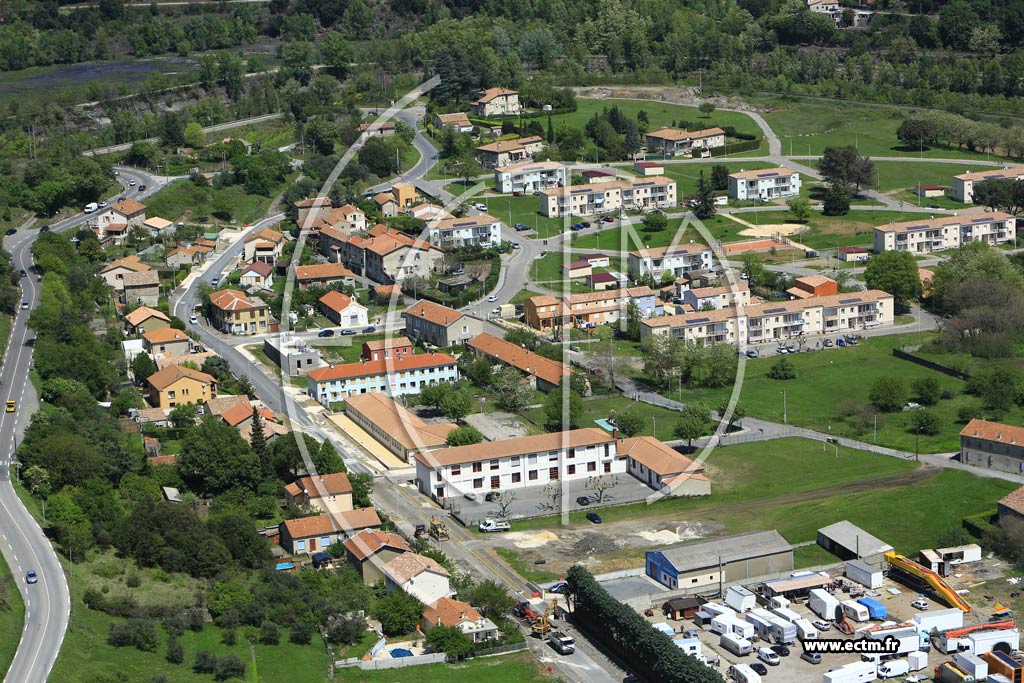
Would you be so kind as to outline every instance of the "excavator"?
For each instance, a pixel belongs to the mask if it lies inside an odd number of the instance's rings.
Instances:
[[[432,517],[430,521],[429,532],[428,530],[429,535],[439,541],[450,539],[449,533],[445,524],[444,521],[436,517]]]
[[[544,613],[531,624],[532,634],[536,637],[543,638],[551,630],[550,617],[557,605],[557,599],[552,599]]]

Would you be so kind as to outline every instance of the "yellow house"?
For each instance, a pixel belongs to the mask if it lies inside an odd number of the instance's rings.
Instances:
[[[179,365],[169,365],[148,377],[149,399],[153,406],[166,410],[182,404],[202,404],[216,396],[216,380],[211,375]]]
[[[391,191],[400,209],[407,209],[412,207],[419,198],[416,188],[410,184],[401,182],[397,182],[392,185]]]

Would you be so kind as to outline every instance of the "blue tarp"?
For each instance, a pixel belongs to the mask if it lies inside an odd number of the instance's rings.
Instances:
[[[860,598],[857,602],[867,607],[871,619],[878,619],[883,620],[887,618],[887,610],[885,606],[875,600],[868,598]]]
[[[409,657],[414,656],[410,649],[402,648],[394,648],[389,651],[392,658],[396,658]]]

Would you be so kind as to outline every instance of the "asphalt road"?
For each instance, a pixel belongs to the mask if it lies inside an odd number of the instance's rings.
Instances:
[[[19,646],[5,679],[5,683],[41,683],[45,681],[60,651],[70,616],[70,596],[67,581],[56,553],[43,531],[16,495],[10,478],[17,475],[14,451],[39,404],[33,385],[28,381],[35,335],[27,327],[30,310],[19,310],[12,324],[11,336],[0,366],[0,401],[16,400],[15,412],[0,414],[0,549],[14,576],[25,605],[24,627]],[[32,271],[31,247],[39,234],[37,230],[21,230],[4,239],[4,247],[11,255],[15,268],[24,269],[29,275],[21,279],[22,297],[32,309],[37,305],[41,287]],[[133,170],[120,168],[121,179],[147,185],[147,191],[126,196],[144,199],[164,186],[168,180]],[[84,221],[85,214],[79,214],[51,224],[51,231],[58,232],[70,230]],[[39,576],[37,584],[28,585],[25,579],[28,569],[34,569]]]

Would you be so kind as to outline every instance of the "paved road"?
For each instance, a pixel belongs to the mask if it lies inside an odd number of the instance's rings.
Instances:
[[[54,549],[40,527],[16,495],[11,480],[16,447],[39,404],[34,388],[28,378],[33,348],[29,342],[36,336],[27,328],[30,310],[19,310],[13,322],[10,339],[0,366],[0,401],[16,400],[16,412],[0,414],[0,550],[12,572],[25,604],[25,622],[20,642],[4,683],[44,683],[61,649],[70,614],[70,595],[63,569]],[[33,308],[37,305],[41,287],[32,271],[31,247],[39,234],[37,230],[19,230],[16,234],[5,238],[4,247],[11,255],[14,266],[27,272],[28,276],[21,279],[24,300]],[[129,169],[120,168],[121,178],[147,185],[147,192],[134,194],[141,200],[159,190],[168,180]],[[79,214],[51,224],[51,231],[58,232],[70,230],[84,221],[85,214]],[[38,583],[29,586],[24,580],[28,569],[35,569],[39,577]],[[3,636],[13,639],[14,633]]]

